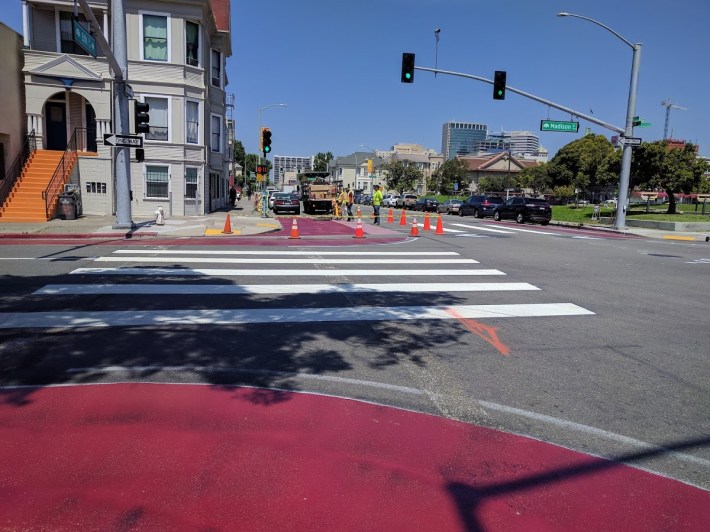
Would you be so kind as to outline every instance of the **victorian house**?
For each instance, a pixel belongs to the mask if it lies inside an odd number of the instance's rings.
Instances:
[[[228,202],[229,153],[227,137],[226,58],[231,55],[230,0],[124,0],[128,62],[126,78],[134,100],[149,104],[149,132],[145,133],[143,153],[131,148],[131,208],[134,216],[151,215],[159,205],[172,215],[201,215],[224,206]],[[112,147],[104,144],[104,137],[114,132],[112,124],[114,82],[108,62],[97,45],[95,58],[80,44],[77,35],[96,32],[80,8],[75,15],[74,2],[67,0],[23,0],[23,41],[26,132],[35,139],[37,150],[26,160],[25,169],[3,207],[2,218],[12,220],[13,205],[29,175],[50,187],[59,188],[71,183],[80,190],[84,214],[111,214],[115,212],[115,190]],[[87,0],[109,46],[113,42],[111,0]],[[17,218],[52,218],[56,212],[56,200],[50,200],[52,190],[37,196],[37,211],[27,209],[25,200]]]

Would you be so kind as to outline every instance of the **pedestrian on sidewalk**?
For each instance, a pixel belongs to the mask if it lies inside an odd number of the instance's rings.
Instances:
[[[374,211],[374,224],[380,225],[380,208],[382,204],[383,200],[383,195],[380,189],[379,185],[374,185],[374,191],[372,199],[372,203]]]
[[[233,187],[235,186],[231,186],[229,192],[229,196],[230,204],[235,207],[237,193],[235,188]]]

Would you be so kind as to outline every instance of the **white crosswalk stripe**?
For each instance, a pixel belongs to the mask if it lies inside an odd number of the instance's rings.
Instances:
[[[96,262],[122,263],[126,266],[77,268],[70,272],[71,276],[97,277],[97,283],[49,284],[35,291],[34,295],[50,298],[68,296],[184,296],[199,297],[199,308],[134,310],[60,310],[17,313],[0,313],[0,328],[75,328],[201,325],[367,321],[482,319],[593,315],[591,311],[569,302],[527,302],[499,304],[443,304],[422,305],[416,299],[416,294],[513,293],[541,292],[539,288],[528,283],[472,279],[506,277],[500,270],[481,267],[476,260],[464,258],[455,252],[343,251],[274,250],[256,251],[192,249],[141,249],[118,249],[112,255],[94,258]],[[358,299],[349,299],[346,305],[332,307],[319,305],[316,298],[334,294],[351,294],[351,298],[376,294],[411,294],[415,303],[409,306],[358,303]],[[251,300],[248,308],[238,308],[245,303],[239,296],[279,296],[296,295],[313,298],[300,308],[278,308],[278,300]],[[209,308],[210,297],[237,296],[233,301],[236,308],[223,308],[224,301],[216,308]],[[116,283],[106,282],[105,276],[132,276],[142,282]],[[324,282],[287,282],[295,277],[306,278],[318,277],[330,279]],[[175,277],[191,277],[203,281],[198,283],[169,281]],[[249,268],[221,268],[224,263],[249,264]],[[385,277],[382,282],[349,281],[362,277],[372,278]],[[157,263],[173,263],[176,267],[153,267]],[[212,265],[216,267],[190,267],[192,263]],[[252,277],[256,281],[245,285],[240,281]],[[221,278],[217,282],[205,283],[216,276]],[[311,264],[311,268],[288,266]],[[443,283],[441,277],[457,279]],[[57,299],[59,309],[65,308]]]

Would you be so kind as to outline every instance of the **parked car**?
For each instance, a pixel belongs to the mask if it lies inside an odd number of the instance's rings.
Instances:
[[[414,210],[418,211],[429,212],[437,212],[438,202],[435,198],[427,197],[422,197],[417,199],[414,206]]]
[[[449,214],[459,214],[460,205],[464,202],[460,199],[449,199],[438,204],[437,211],[438,213]]]
[[[382,205],[385,207],[396,207],[396,201],[398,197],[399,199],[399,195],[397,194],[388,193],[383,199]]]
[[[372,196],[368,194],[363,194],[360,202],[363,205],[371,205],[372,203]]]
[[[525,197],[512,197],[507,200],[496,208],[493,215],[494,219],[498,221],[505,218],[514,219],[519,223],[524,223],[528,221],[541,223],[542,225],[546,225],[550,222],[552,214],[550,205],[545,199]]]
[[[414,194],[405,194],[397,198],[395,207],[399,208],[408,209],[413,209],[417,199],[417,196]]]
[[[270,200],[273,200],[273,205],[272,209],[275,215],[285,212],[293,213],[299,215],[301,210],[299,197],[297,194],[277,192],[277,193],[272,194]]]
[[[503,197],[483,194],[484,195],[473,195],[468,197],[461,205],[458,212],[459,216],[473,215],[478,218],[483,218],[486,216],[492,216],[497,206],[501,205],[504,201]]]

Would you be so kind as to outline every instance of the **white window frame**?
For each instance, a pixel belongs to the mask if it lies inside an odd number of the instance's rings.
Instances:
[[[199,23],[192,20],[185,20],[184,29],[184,36],[185,40],[184,53],[185,57],[184,58],[186,66],[192,66],[195,68],[201,68],[203,63],[202,59],[204,54],[203,46],[202,29],[202,24]],[[198,63],[197,66],[189,65],[187,62],[186,51],[187,53],[187,22],[195,24],[198,26],[198,54],[197,59]]]
[[[196,200],[199,196],[200,171],[200,167],[192,165],[186,165],[185,167],[184,178],[183,195],[185,199]],[[188,168],[195,169],[196,173],[195,192],[195,196],[191,197],[187,195],[187,172]]]
[[[171,30],[171,20],[170,13],[161,12],[145,11],[140,10],[139,13],[139,22],[140,56],[140,60],[161,64],[171,63],[171,45],[172,41]],[[144,55],[144,21],[143,19],[144,15],[166,17],[167,41],[166,45],[167,49],[167,56],[165,61],[150,59],[146,59]]]
[[[214,113],[210,113],[210,129],[209,127],[210,134],[209,145],[211,153],[223,153],[224,126],[224,116]],[[219,120],[220,129],[219,134],[219,145],[216,150],[214,146],[213,135],[213,120],[216,116]]]
[[[200,145],[201,143],[203,125],[202,124],[202,101],[197,99],[189,98],[185,98],[185,110],[184,114],[185,118],[184,129],[184,134],[185,144],[194,145]],[[197,115],[198,119],[197,134],[197,141],[194,143],[188,141],[188,124],[187,119],[188,115],[187,110],[188,106],[188,102],[192,103],[196,103],[198,107]]]
[[[220,49],[210,48],[210,70],[209,72],[210,86],[222,89],[224,85],[224,58]],[[217,52],[219,56],[220,67],[219,74],[219,84],[217,85],[213,84],[214,79],[212,76],[212,72],[214,65],[213,52]]]
[[[171,164],[164,164],[158,163],[156,164],[143,164],[143,173],[144,195],[144,199],[157,200],[167,200],[170,198],[171,182]],[[168,179],[167,184],[166,196],[149,196],[148,193],[147,168],[149,166],[167,168],[167,175]]]
[[[173,134],[172,115],[172,99],[169,95],[161,94],[141,94],[141,100],[146,104],[146,98],[151,98],[167,100],[167,122],[168,134],[166,140],[150,139],[144,139],[148,142],[163,143],[171,143]],[[149,121],[149,126],[156,125]],[[149,116],[150,114],[150,108],[149,110]]]

